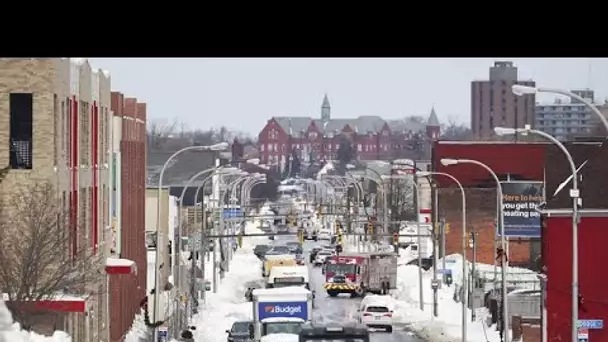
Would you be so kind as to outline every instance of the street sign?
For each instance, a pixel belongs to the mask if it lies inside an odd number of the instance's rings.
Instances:
[[[162,326],[158,328],[158,342],[167,342],[168,340],[168,328],[166,327],[162,327]]]
[[[585,329],[603,329],[603,320],[599,319],[591,319],[587,320],[579,320],[578,323],[578,328]]]
[[[223,215],[225,219],[230,218],[242,217],[243,215],[243,213],[241,209],[239,208],[225,208],[223,211]]]
[[[583,328],[579,328],[578,331],[578,342],[589,342],[589,334],[588,329]]]
[[[440,274],[452,274],[452,270],[450,269],[440,269],[438,270]]]

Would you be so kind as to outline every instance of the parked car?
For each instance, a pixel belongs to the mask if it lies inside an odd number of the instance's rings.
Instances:
[[[275,245],[267,252],[271,252],[281,254],[291,254],[290,249],[288,246],[284,245]]]
[[[253,321],[235,321],[230,330],[226,330],[227,335],[227,342],[248,342],[253,341],[254,336],[253,335]]]

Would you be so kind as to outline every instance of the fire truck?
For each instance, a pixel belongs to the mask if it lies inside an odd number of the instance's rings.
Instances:
[[[325,271],[326,281],[324,286],[329,296],[334,297],[342,293],[348,293],[352,297],[363,296],[366,292],[377,294],[388,294],[389,290],[396,288],[397,276],[397,264],[398,254],[391,252],[373,252],[369,253],[345,253],[329,258],[327,262]]]

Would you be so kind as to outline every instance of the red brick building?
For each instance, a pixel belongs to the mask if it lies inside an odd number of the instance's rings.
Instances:
[[[344,119],[331,118],[331,108],[326,95],[321,106],[321,118],[317,119],[310,117],[272,117],[259,134],[259,151],[261,163],[283,168],[290,155],[294,152],[302,162],[306,163],[323,160],[335,159],[340,143],[345,138],[349,139],[356,152],[357,158],[361,160],[427,159],[431,141],[437,138],[440,133],[440,124],[433,108],[427,122],[400,120],[392,120],[388,121],[378,116],[360,116],[356,118]]]
[[[111,107],[114,117],[114,149],[119,148],[115,153],[115,176],[121,178],[114,184],[116,196],[120,198],[114,202],[114,217],[118,219],[116,230],[118,231],[113,251],[117,257],[134,261],[136,265],[135,274],[111,274],[110,279],[110,342],[122,341],[132,324],[136,314],[140,313],[139,303],[146,295],[147,262],[145,240],[145,210],[146,168],[146,103],[140,103],[134,98],[125,98],[121,92],[111,92]]]
[[[515,180],[544,181],[544,172],[546,143],[537,143],[438,141],[433,144],[432,157],[432,167],[433,171],[449,173],[459,180],[466,189],[467,211],[467,231],[474,231],[478,233],[477,256],[479,262],[493,264],[495,255],[494,244],[496,214],[497,210],[496,183],[490,174],[481,167],[470,164],[461,164],[449,166],[444,166],[439,162],[443,158],[463,158],[477,160],[487,165],[496,172],[502,182],[509,178]],[[446,254],[461,253],[462,223],[461,225],[462,208],[460,191],[450,179],[443,177],[436,177],[440,187],[438,199],[438,213],[440,218],[445,218],[446,222],[450,224],[450,230],[446,234]],[[515,239],[510,241],[509,250],[510,263],[526,266],[530,263],[530,241],[526,239]],[[472,255],[467,256],[472,260]]]

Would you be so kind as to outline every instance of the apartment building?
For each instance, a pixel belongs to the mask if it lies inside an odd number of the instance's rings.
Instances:
[[[581,102],[575,99],[569,100],[563,100],[560,98],[556,98],[553,103],[536,104],[536,129],[537,129],[552,135],[560,140],[570,140],[577,136],[585,136],[589,135],[597,124],[594,113]],[[571,92],[578,95],[592,103],[594,102],[594,91],[589,89],[582,90],[572,90]]]
[[[69,212],[69,225],[73,236],[69,249],[84,248],[103,257],[109,240],[109,219],[108,210],[109,186],[108,154],[110,127],[110,77],[108,72],[92,69],[87,60],[72,60],[56,58],[2,58],[0,62],[0,167],[10,167],[8,173],[0,186],[1,196],[6,199],[16,195],[19,191],[40,182],[48,182],[54,186],[57,201]],[[101,280],[98,284],[88,284],[82,293],[44,300],[37,303],[39,309],[58,312],[55,321],[44,320],[43,326],[66,330],[72,336],[74,341],[93,341],[106,340],[107,335],[106,284]],[[33,329],[45,329],[34,324]]]
[[[531,94],[520,96],[513,95],[511,88],[514,84],[519,84],[535,87],[535,81],[523,81],[518,79],[518,69],[509,61],[496,61],[489,71],[489,80],[471,81],[471,127],[474,139],[481,140],[487,140],[494,136],[494,127],[505,127],[520,128],[528,124],[533,127],[535,123],[535,95]]]

